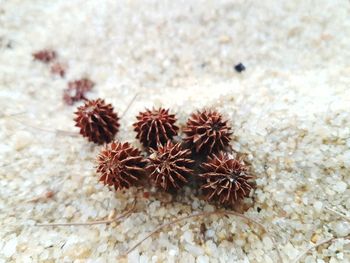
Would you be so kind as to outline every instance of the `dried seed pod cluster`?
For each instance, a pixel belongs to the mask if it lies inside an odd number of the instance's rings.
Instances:
[[[174,193],[190,182],[193,178],[199,180],[200,188],[208,201],[214,201],[224,205],[233,206],[240,200],[249,195],[253,187],[250,181],[253,177],[249,174],[247,166],[239,159],[224,151],[228,149],[232,133],[227,121],[217,111],[211,110],[198,111],[190,116],[183,130],[184,135],[183,142],[174,142],[174,137],[178,135],[179,128],[176,124],[177,118],[167,109],[160,108],[151,110],[147,109],[136,117],[136,121],[133,125],[136,137],[144,147],[146,151],[143,156],[141,151],[127,143],[122,143],[115,141],[115,136],[119,129],[119,119],[113,111],[113,107],[99,99],[91,101],[86,101],[85,105],[79,107],[76,113],[76,126],[80,127],[80,133],[91,141],[99,144],[111,142],[101,152],[98,158],[98,164],[97,171],[100,175],[100,181],[107,185],[112,186],[117,190],[139,185],[141,181],[147,180],[162,190]],[[194,168],[199,166],[199,172]]]
[[[51,65],[50,67],[52,75],[58,75],[63,78],[64,78],[66,71],[66,65],[63,63],[58,61],[58,56],[56,51],[49,49],[44,49],[33,53],[32,55],[34,59],[34,60],[39,61],[48,65],[52,64]]]
[[[82,100],[86,100],[85,94],[92,89],[95,84],[94,82],[87,78],[83,78],[77,80],[68,82],[68,87],[63,90],[63,100],[67,105],[72,105],[76,102]],[[50,66],[50,70],[53,75],[57,75],[64,79],[68,67],[66,63],[61,61],[56,51],[49,49],[44,49],[39,51],[32,53],[33,58],[35,61],[39,61],[46,64],[46,65]]]

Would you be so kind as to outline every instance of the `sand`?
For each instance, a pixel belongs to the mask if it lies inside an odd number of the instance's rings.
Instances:
[[[278,262],[279,258],[273,240],[277,243],[283,262],[293,262],[301,255],[300,262],[350,262],[350,222],[350,114],[349,17],[350,7],[348,1],[140,1],[27,1],[0,1],[0,159],[0,262]],[[83,138],[55,132],[60,129],[75,134],[79,131],[74,125],[73,113],[80,102],[70,107],[64,104],[62,96],[68,82],[85,77],[97,83],[88,98],[104,98],[121,115],[127,109],[121,121],[121,129],[116,138],[139,146],[131,127],[138,112],[148,107],[165,107],[177,114],[179,127],[184,125],[190,113],[199,109],[210,108],[218,110],[229,120],[234,132],[232,147],[245,155],[256,178],[257,188],[245,202],[251,205],[245,215],[264,224],[268,233],[240,218],[215,215],[180,222],[155,234],[123,259],[121,255],[158,225],[180,217],[204,211],[214,211],[217,207],[204,201],[198,193],[187,187],[174,199],[153,189],[132,189],[116,193],[99,183],[95,171],[96,157],[101,147],[88,142]],[[45,48],[54,49],[58,55],[57,61],[66,67],[65,78],[51,74],[49,65],[33,60],[32,53]],[[129,208],[136,197],[135,211],[119,222],[89,226],[38,227],[39,223],[84,222],[115,217]],[[334,240],[302,255],[307,248],[329,238]],[[233,67],[241,61],[247,68],[240,74]],[[206,231],[200,231],[204,222]]]

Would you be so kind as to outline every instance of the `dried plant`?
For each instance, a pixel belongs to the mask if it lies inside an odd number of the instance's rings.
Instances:
[[[106,104],[101,98],[96,100],[92,100],[86,101],[84,105],[79,107],[75,113],[76,115],[75,122],[76,120],[76,126],[80,128],[80,134],[88,138],[88,140],[99,144],[108,143],[113,140],[115,135],[119,129],[119,119],[116,113],[114,113],[113,108],[111,104]]]
[[[159,225],[151,231],[151,232],[141,239],[134,245],[128,249],[125,253],[121,255],[120,259],[121,259],[129,254],[142,244],[143,242],[151,237],[158,232],[167,227],[172,226],[172,227],[176,224],[180,222],[188,220],[194,218],[198,218],[202,217],[207,218],[213,215],[235,216],[247,221],[248,222],[253,224],[259,228],[267,235],[271,238],[274,248],[277,252],[278,258],[278,262],[283,263],[282,257],[280,251],[274,238],[268,231],[266,227],[261,223],[243,214],[232,211],[223,211],[217,210],[219,211],[205,212],[200,212],[180,217],[165,223]],[[256,229],[255,227],[251,229]]]
[[[207,154],[220,152],[218,151],[223,150],[229,145],[231,133],[230,131],[231,129],[227,124],[227,120],[223,120],[221,114],[215,111],[207,110],[201,112],[193,113],[187,122],[184,132],[186,136],[184,140],[195,153]]]
[[[208,158],[207,162],[203,163],[201,167],[202,172],[199,176],[203,179],[203,183],[200,188],[205,192],[207,201],[216,200],[221,204],[233,206],[237,201],[249,195],[253,185],[248,181],[253,178],[248,172],[246,165],[240,160],[234,159],[229,154],[220,152],[221,153]]]
[[[139,185],[141,180],[145,173],[145,169],[144,168],[147,162],[141,155],[141,152],[136,148],[132,146],[128,143],[112,142],[105,147],[101,152],[98,157],[98,163],[97,172],[101,175],[100,179],[105,185],[114,186],[115,190],[126,188]]]
[[[154,109],[152,111],[148,109],[144,112],[140,112],[137,118],[137,122],[133,124],[134,129],[137,133],[136,137],[146,148],[150,147],[151,148],[156,149],[158,145],[164,145],[167,141],[172,139],[176,135],[179,128],[175,125],[176,119],[174,114],[169,114],[169,109],[158,108],[158,110]]]
[[[177,190],[187,183],[189,178],[193,172],[192,167],[194,161],[190,159],[191,151],[187,149],[182,149],[180,143],[174,144],[169,140],[164,146],[159,145],[158,150],[152,150],[152,153],[149,158],[149,164],[147,168],[149,176],[154,183],[159,187],[167,191]]]

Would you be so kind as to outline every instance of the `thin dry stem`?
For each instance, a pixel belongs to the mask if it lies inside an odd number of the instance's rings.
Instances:
[[[44,201],[49,199],[53,197],[55,193],[52,191],[50,190],[41,195],[33,198],[29,200],[25,201],[28,203],[32,203],[30,202],[34,203],[42,200]]]
[[[7,118],[16,116],[26,114],[26,112],[24,111],[22,112],[15,113],[9,114],[7,114],[7,115],[3,113],[0,113],[0,118]]]
[[[73,137],[79,137],[80,135],[78,133],[74,132],[66,131],[58,129],[55,130],[55,131],[57,135],[67,135]]]
[[[336,215],[337,215],[348,221],[350,221],[350,217],[347,216],[329,207],[325,207],[326,209],[327,210],[335,214]]]
[[[119,216],[115,218],[109,219],[92,221],[88,222],[69,223],[55,223],[41,224],[37,224],[35,225],[41,227],[54,226],[86,226],[102,224],[108,224],[119,221],[120,220],[131,214],[131,213],[135,208],[136,204],[136,200],[134,200],[132,204],[131,208],[126,211]]]
[[[50,130],[48,129],[42,128],[26,123],[25,123],[18,119],[14,118],[11,118],[14,120],[18,122],[22,125],[38,130],[45,132],[54,133],[57,135],[65,135],[73,137],[78,137],[79,135],[78,133],[74,132],[66,131],[58,129],[54,130]]]
[[[21,162],[26,161],[30,159],[30,157],[25,157],[27,158],[23,158],[19,160],[14,160],[9,163],[3,164],[0,165],[0,168],[7,167],[13,165],[17,165]]]
[[[325,244],[333,242],[340,239],[346,239],[350,238],[350,235],[347,236],[339,238],[335,237],[329,238],[319,242],[314,245],[311,246],[298,256],[293,262],[293,263],[297,263],[298,262],[308,253],[312,250],[315,249],[320,246]]]
[[[202,212],[178,218],[174,220],[158,226],[152,231],[125,252],[122,256],[126,256],[134,250],[146,240],[156,233],[162,229],[166,227],[177,223],[191,218],[200,217],[205,217],[213,215],[233,215],[244,219],[248,221],[252,222],[257,225],[264,230],[265,233],[269,234],[265,226],[255,220],[248,217],[242,214],[232,211],[215,211],[211,212]],[[282,259],[281,255],[274,238],[271,235],[270,237],[273,243],[278,254],[279,260],[282,263]]]
[[[121,115],[121,119],[123,118],[130,108],[135,101],[138,95],[139,95],[137,92],[133,97],[129,103],[126,108]]]

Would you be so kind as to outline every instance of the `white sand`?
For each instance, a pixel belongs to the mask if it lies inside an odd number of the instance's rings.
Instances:
[[[94,159],[100,148],[80,138],[59,135],[30,128],[22,123],[50,130],[60,129],[77,132],[72,117],[75,108],[62,104],[62,92],[70,80],[88,77],[97,83],[90,98],[104,97],[121,114],[135,94],[140,95],[122,120],[118,139],[138,145],[131,129],[136,114],[145,107],[164,106],[176,111],[181,126],[192,111],[206,107],[216,108],[231,120],[235,136],[232,145],[236,150],[247,154],[257,180],[253,206],[245,214],[264,224],[275,238],[284,261],[291,262],[308,247],[326,238],[347,236],[350,232],[350,222],[326,209],[331,209],[350,217],[350,48],[350,5],[348,1],[209,1],[165,1],[31,1],[0,1],[0,103],[1,107],[0,132],[0,262],[123,262],[118,257],[156,226],[171,219],[201,211],[210,211],[215,208],[185,189],[174,202],[167,203],[165,197],[152,194],[149,201],[134,189],[122,193],[116,193],[99,184],[94,169]],[[146,241],[124,260],[131,262],[278,262],[278,257],[270,238],[256,227],[237,218],[212,216],[183,222],[164,230]],[[350,262],[350,242],[346,239],[339,239],[307,254],[300,260],[307,262]],[[81,222],[106,218],[114,208],[118,215],[129,205],[137,194],[138,200],[136,212],[119,224],[75,227],[36,227],[35,223],[54,222]],[[43,48],[52,48],[58,52],[60,61],[69,65],[65,79],[52,75],[48,66],[32,60],[31,53]],[[235,72],[232,66],[242,61],[247,69],[242,75]],[[52,190],[53,198],[27,202]],[[207,229],[204,240],[200,233],[200,225],[203,221]],[[5,115],[21,112],[25,113],[12,118]]]

